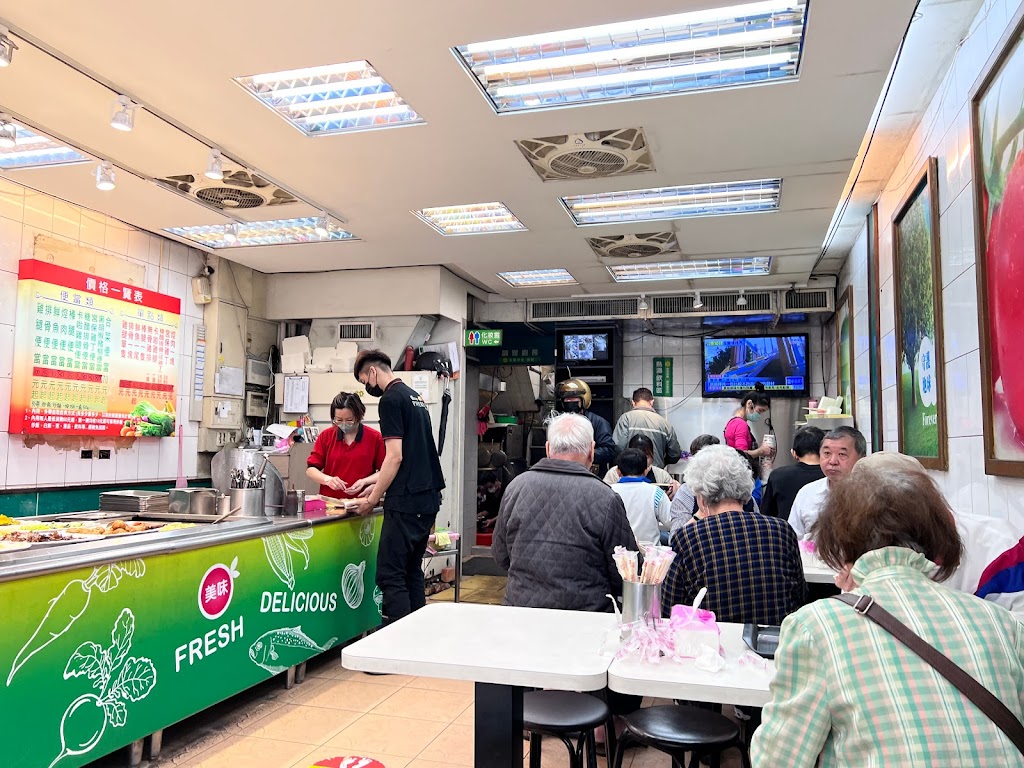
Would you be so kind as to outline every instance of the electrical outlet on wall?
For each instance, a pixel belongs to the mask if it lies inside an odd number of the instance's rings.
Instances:
[[[80,458],[83,460],[89,460],[93,458],[93,451],[90,449],[84,449],[80,451]]]
[[[109,460],[111,457],[111,451],[108,449],[100,449],[98,452],[98,458],[101,460]]]

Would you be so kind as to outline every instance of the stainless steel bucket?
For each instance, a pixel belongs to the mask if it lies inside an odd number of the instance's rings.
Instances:
[[[623,591],[622,623],[627,624],[651,618],[656,619],[661,617],[661,584],[645,584],[633,582],[623,582]]]
[[[234,515],[244,517],[264,517],[266,513],[265,506],[265,488],[234,488],[229,491],[231,509],[239,509]]]

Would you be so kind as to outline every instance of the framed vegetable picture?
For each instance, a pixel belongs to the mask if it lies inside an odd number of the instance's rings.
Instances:
[[[854,337],[853,324],[854,323],[852,286],[848,286],[844,292],[838,303],[835,316],[837,363],[837,386],[838,394],[843,398],[842,411],[845,415],[853,415],[854,381],[855,382],[853,341]]]
[[[1022,41],[1024,9],[1020,10],[1011,24],[971,93],[971,110],[975,204],[976,255],[986,474],[1024,477],[1024,356],[1015,339],[1024,327],[1024,253],[1020,245],[1020,234],[1024,229],[1024,45]]]
[[[928,159],[918,178],[899,205],[893,218],[893,253],[895,297],[898,427],[899,448],[901,452],[916,457],[926,468],[944,470],[948,468],[944,388],[943,330],[942,325],[937,160],[933,157]]]

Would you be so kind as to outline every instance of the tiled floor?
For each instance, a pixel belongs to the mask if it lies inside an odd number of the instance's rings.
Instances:
[[[148,768],[218,768],[235,765],[250,768],[305,768],[324,758],[354,755],[373,757],[389,768],[438,768],[473,765],[473,683],[396,675],[372,676],[343,669],[336,650],[309,661],[306,681],[288,691],[280,676],[164,731],[162,757],[142,764]],[[505,577],[469,576],[463,579],[461,599],[467,602],[498,604],[504,593]],[[623,768],[670,768],[669,757],[651,750],[635,750],[627,753]],[[564,768],[569,764],[562,742],[546,739],[543,745],[543,767]],[[127,764],[124,751],[90,764],[87,768],[124,768]],[[453,600],[453,589],[434,595],[435,600]],[[734,762],[723,760],[723,768],[739,765],[738,754]]]

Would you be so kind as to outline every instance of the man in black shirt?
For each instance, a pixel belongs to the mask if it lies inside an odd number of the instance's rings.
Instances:
[[[819,465],[819,453],[824,434],[820,428],[812,426],[804,426],[795,433],[791,453],[798,463],[773,470],[769,477],[760,508],[762,514],[788,520],[793,503],[799,490],[809,483],[822,479],[824,475]]]
[[[441,503],[440,491],[445,487],[427,406],[417,393],[394,375],[389,357],[380,350],[368,350],[357,355],[353,373],[365,387],[368,395],[379,398],[380,430],[385,442],[386,455],[373,491],[358,507],[359,515],[368,515],[380,502],[384,493],[384,519],[378,551],[376,581],[383,593],[383,613],[386,624],[392,622],[425,605],[422,558]]]

